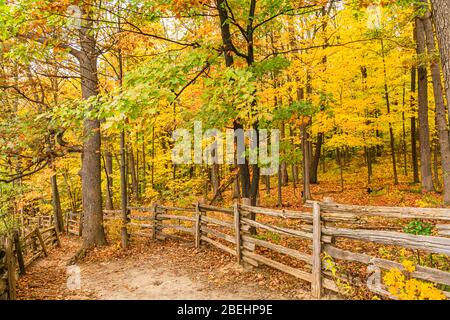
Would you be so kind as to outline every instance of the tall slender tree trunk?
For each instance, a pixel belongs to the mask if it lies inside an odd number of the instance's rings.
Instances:
[[[219,169],[220,169],[219,164],[215,163],[213,163],[211,167],[211,184],[213,189],[213,193],[215,197],[217,195],[219,198],[220,200],[221,196],[216,194],[219,193],[220,182]]]
[[[260,164],[256,163],[251,165],[252,169],[252,176],[250,188],[250,193],[251,205],[253,206],[257,206],[258,192],[259,189],[260,171],[259,165]],[[257,145],[258,150],[259,148],[259,131],[258,124],[254,124],[254,126],[253,127],[256,133]],[[254,221],[255,217],[252,213],[252,218]]]
[[[83,138],[84,136],[81,174],[82,178],[83,226],[83,231],[82,235],[84,248],[88,248],[94,246],[101,246],[106,244],[103,222],[101,182],[101,151],[100,120],[98,119],[88,118],[84,120]],[[86,22],[79,32],[81,49],[79,57],[82,94],[82,99],[87,100],[98,95],[98,87],[99,85],[97,67],[98,52],[96,46],[96,42],[92,32],[92,19],[87,19]],[[92,15],[88,12],[85,12],[88,18]]]
[[[282,207],[282,172],[281,165],[279,165],[277,179],[277,205],[278,207]]]
[[[402,145],[404,171],[404,175],[406,176],[408,175],[407,164],[407,151],[406,134],[406,130],[405,113],[403,110],[402,115]],[[406,104],[406,84],[404,81],[403,85],[402,100],[402,105],[404,111]]]
[[[270,195],[271,186],[271,182],[270,175],[266,175],[265,177],[266,193],[268,195]]]
[[[398,180],[397,167],[395,149],[395,141],[392,124],[390,121],[389,124],[390,148],[391,153],[393,172],[394,180],[394,184],[398,185]],[[385,97],[387,112],[389,114],[391,113],[390,98],[388,87],[387,70],[385,58],[385,48],[383,39],[381,39],[382,55],[383,60],[384,80],[384,89]]]
[[[338,161],[340,174],[340,180],[341,190],[343,193],[344,189],[344,184],[343,171],[342,154],[341,149],[339,148],[337,148],[336,155]]]
[[[412,156],[413,176],[413,183],[420,183],[419,175],[419,171],[417,151],[417,136],[416,119],[415,115],[416,109],[415,103],[416,99],[415,100],[416,86],[416,76],[417,72],[415,67],[411,71],[411,90],[410,107],[413,114],[410,119],[411,127],[411,152]]]
[[[434,99],[436,107],[436,123],[438,130],[439,143],[441,156],[441,163],[443,175],[444,187],[443,191],[444,197],[444,201],[446,205],[450,204],[450,145],[449,132],[447,122],[447,118],[445,105],[443,88],[441,80],[441,75],[439,63],[436,59],[432,59],[430,64],[434,95]],[[432,22],[430,18],[431,13],[427,13],[425,17],[422,20],[426,36],[428,52],[428,55],[432,57],[436,55],[437,51],[435,41]],[[437,179],[439,181],[438,176]]]
[[[240,164],[238,164],[239,169],[240,179],[239,181],[241,185],[241,196],[244,198],[250,198],[250,175],[248,163],[246,158],[246,163]],[[234,121],[234,129],[235,131],[240,129],[243,130],[243,128],[241,124],[236,121]]]
[[[140,158],[140,154],[139,149],[138,147],[136,149],[135,166],[136,184],[136,188],[137,194],[136,192],[136,197],[138,204],[140,201],[141,196],[140,183],[140,172],[139,167],[140,169],[140,162],[139,164]],[[139,144],[137,140],[136,143],[137,146],[140,145]]]
[[[130,148],[128,154],[129,163],[128,164],[129,172],[131,176],[132,190],[132,198],[134,203],[137,204],[139,200],[138,187],[137,174],[136,169],[135,156],[134,156],[132,148]]]
[[[283,159],[281,162],[280,167],[281,165],[281,178],[282,184],[283,186],[287,186],[289,182],[287,167],[287,164],[285,160]],[[281,141],[284,141],[286,137],[285,131],[286,133],[285,122],[283,121],[282,120],[280,129],[281,133],[280,135]]]
[[[106,197],[105,206],[106,210],[114,210],[114,208],[112,196],[113,180],[112,176],[113,168],[113,159],[112,154],[108,149],[105,153],[105,167],[107,183],[106,186]]]
[[[294,188],[294,190],[298,183],[298,164],[294,162],[292,165],[292,179]],[[291,125],[289,128],[290,138],[291,145],[294,145],[294,140],[295,134],[293,129]]]
[[[318,182],[318,169],[322,150],[323,140],[323,133],[319,132],[317,136],[317,141],[315,150],[314,155],[312,159],[311,165],[310,176],[310,183],[315,184],[319,183]]]
[[[143,198],[145,196],[147,181],[147,177],[146,168],[147,164],[146,159],[146,148],[145,137],[145,133],[143,133],[142,150],[142,187],[141,194]]]
[[[435,24],[436,34],[439,46],[439,50],[440,54],[445,86],[445,92],[447,100],[449,113],[450,115],[450,23],[449,19],[450,15],[450,0],[431,0],[433,17]]]
[[[63,232],[64,230],[64,225],[62,212],[60,198],[59,189],[58,191],[57,177],[54,173],[51,177],[52,200],[53,211],[54,215],[55,226],[58,232]]]
[[[365,154],[366,158],[367,166],[368,178],[367,183],[369,188],[371,186],[372,170],[372,163],[371,148],[369,147],[364,147]]]
[[[430,132],[428,118],[428,92],[427,69],[423,64],[420,64],[418,68],[418,99],[419,121],[419,138],[420,144],[421,164],[422,186],[425,191],[429,192],[434,191],[432,172],[431,149],[430,146]],[[419,18],[416,18],[416,28],[417,54],[422,57],[426,52],[426,42],[424,28],[422,22]]]
[[[311,191],[310,186],[310,156],[309,152],[310,150],[307,141],[308,141],[307,136],[307,129],[306,124],[302,124],[300,129],[301,131],[301,139],[303,155],[302,157],[303,173],[303,193],[302,198],[304,203],[305,202],[312,199]]]
[[[225,62],[226,67],[232,67],[234,63],[233,52],[233,46],[231,33],[227,10],[225,0],[216,0],[216,7],[219,15],[221,35],[222,39]],[[239,172],[239,181],[241,188],[241,196],[244,198],[250,198],[250,174],[249,165],[247,161],[243,164],[238,164]],[[240,129],[243,130],[242,124],[236,119],[233,123],[233,128],[235,131]],[[256,197],[251,201],[256,203]]]
[[[152,159],[151,164],[151,181],[152,189],[156,188],[155,187],[155,159],[156,155],[155,142],[156,137],[155,134],[155,128],[153,124],[152,131],[152,151],[151,155]]]

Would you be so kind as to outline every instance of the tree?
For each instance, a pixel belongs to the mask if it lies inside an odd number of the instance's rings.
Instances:
[[[434,191],[433,179],[432,177],[431,160],[430,133],[428,119],[428,88],[427,69],[426,65],[420,63],[418,67],[418,100],[419,122],[420,157],[421,179],[423,189],[429,192]],[[417,51],[418,57],[423,56],[426,52],[426,40],[423,25],[419,18],[416,18],[416,31]]]
[[[441,62],[442,66],[445,83],[445,93],[448,101],[450,101],[450,28],[448,24],[448,18],[450,11],[450,0],[431,0],[433,16],[433,18],[436,28],[436,34],[439,45],[439,50],[441,58]],[[450,103],[448,107],[450,111]]]
[[[449,131],[447,121],[447,115],[445,107],[443,87],[441,80],[441,70],[437,58],[438,54],[435,43],[435,39],[431,17],[431,13],[426,7],[425,14],[420,18],[423,25],[423,29],[426,35],[428,54],[428,59],[430,60],[430,64],[436,109],[436,121],[438,129],[439,142],[440,146],[442,167],[444,182],[444,188],[443,192],[444,196],[444,202],[446,205],[450,204],[450,146]],[[424,1],[423,1],[425,6],[428,4]]]

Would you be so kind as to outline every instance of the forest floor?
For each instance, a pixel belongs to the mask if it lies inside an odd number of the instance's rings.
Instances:
[[[208,246],[197,250],[189,243],[167,240],[163,242],[144,240],[133,243],[131,249],[126,252],[113,245],[100,249],[95,249],[77,264],[81,272],[81,290],[71,290],[67,289],[68,263],[80,246],[80,242],[77,238],[62,237],[62,247],[52,249],[48,257],[40,259],[29,268],[25,276],[20,277],[18,284],[18,299],[59,300],[84,299],[92,300],[101,299],[113,300],[118,299],[152,300],[165,299],[171,300],[182,299],[222,299],[226,300],[235,299],[243,300],[250,299],[310,299],[308,285],[280,272],[265,267],[255,268],[238,266],[232,257]],[[327,295],[324,299],[335,298]]]

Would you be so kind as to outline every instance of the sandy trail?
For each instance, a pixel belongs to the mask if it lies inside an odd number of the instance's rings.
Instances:
[[[230,287],[219,290],[206,281],[193,281],[191,274],[166,268],[155,266],[155,259],[150,258],[140,262],[136,261],[128,261],[125,265],[121,262],[106,263],[102,263],[98,266],[89,266],[81,268],[82,280],[82,288],[91,292],[95,292],[100,299],[114,300],[116,299],[125,300],[129,299],[138,300],[144,299],[155,300],[171,300],[186,299],[190,300],[221,299],[227,300],[234,299],[283,299],[283,297],[258,290],[257,286],[253,285],[241,286],[237,288]]]
[[[149,300],[165,299],[170,300],[189,299],[202,300],[212,299],[235,300],[258,299],[310,299],[308,285],[274,270],[267,268],[245,268],[236,264],[232,257],[210,247],[195,250],[190,243],[147,241],[134,245],[132,249],[125,252],[113,246],[95,250],[79,263],[81,289],[69,290],[67,286],[68,272],[67,263],[80,246],[79,239],[62,237],[62,248],[53,248],[47,258],[42,258],[32,265],[25,276],[20,277],[18,284],[18,299],[35,299],[60,300],[64,299]]]

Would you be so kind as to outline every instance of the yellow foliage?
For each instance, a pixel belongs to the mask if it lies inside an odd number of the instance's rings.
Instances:
[[[401,300],[446,300],[446,298],[442,291],[436,288],[433,284],[415,279],[410,277],[410,274],[416,269],[412,261],[406,259],[402,264],[408,274],[406,277],[399,269],[395,268],[388,271],[383,278],[384,282],[388,288],[389,293]]]

